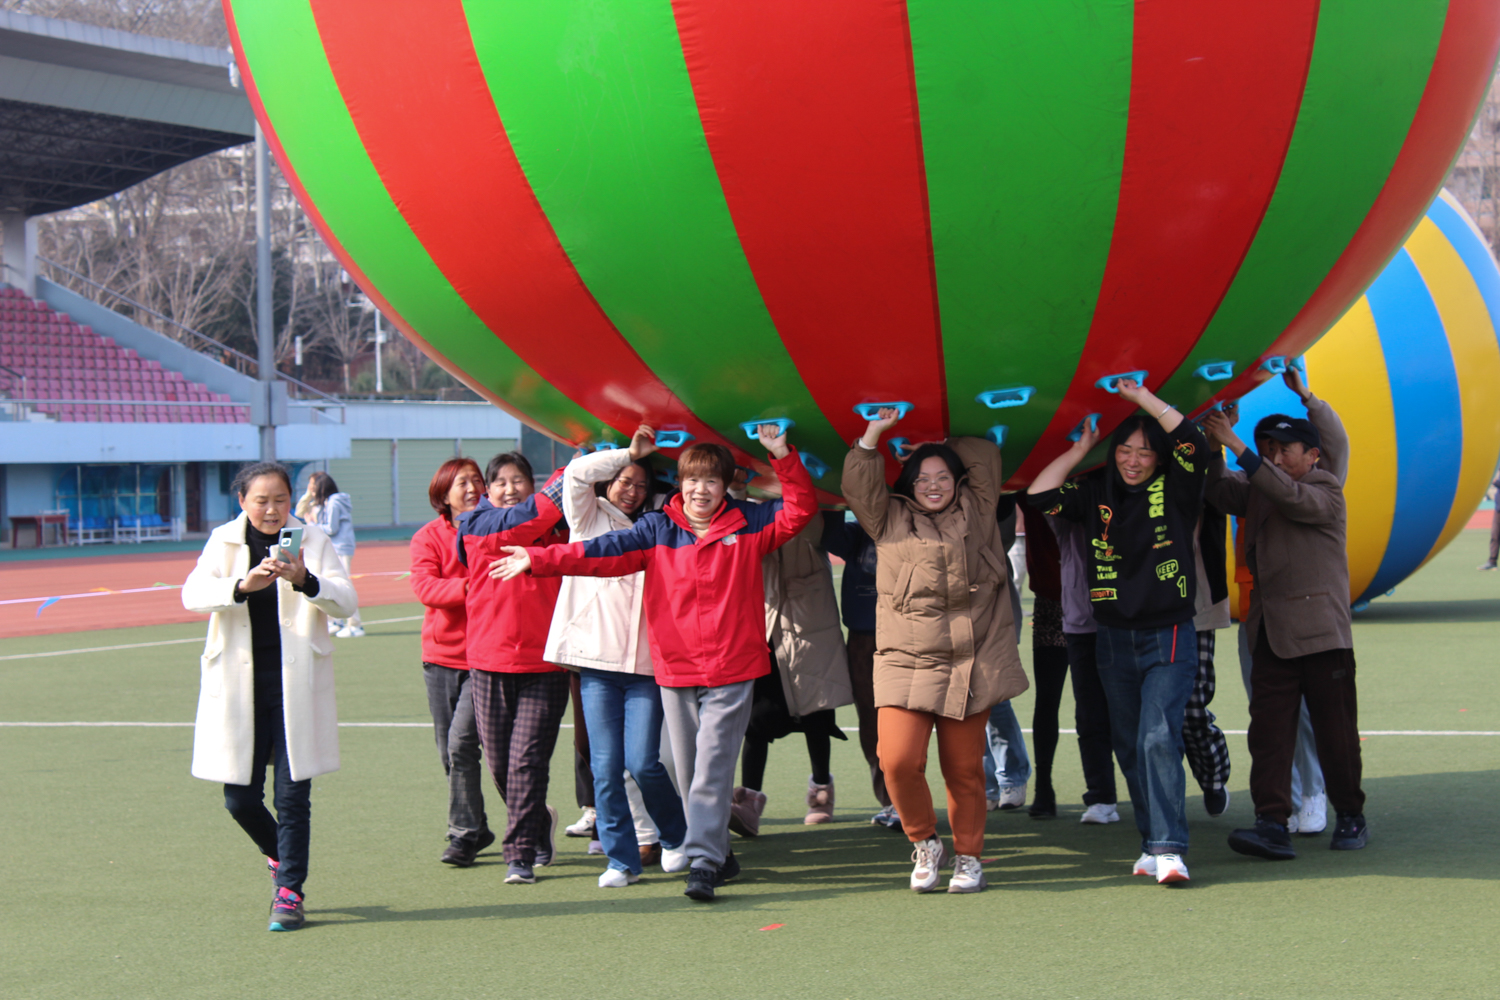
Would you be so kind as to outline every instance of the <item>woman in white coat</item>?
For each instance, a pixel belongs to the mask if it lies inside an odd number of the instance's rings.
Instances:
[[[201,666],[201,686],[195,726],[192,775],[224,784],[226,807],[267,858],[275,886],[269,930],[295,930],[303,924],[303,882],[307,874],[311,778],[339,768],[336,709],[327,616],[349,616],[358,602],[343,564],[323,531],[292,519],[292,486],[286,468],[266,461],[242,469],[233,486],[243,514],[213,531],[181,593],[186,609],[211,615]],[[282,552],[277,539],[283,527],[302,528],[300,552]],[[264,805],[265,768],[274,766],[274,819]]]
[[[545,660],[578,670],[595,788],[597,833],[609,862],[599,881],[600,888],[622,887],[638,881],[643,865],[625,782],[627,770],[639,788],[642,804],[659,831],[664,871],[685,870],[688,858],[679,851],[686,836],[686,821],[681,801],[659,756],[663,711],[651,659],[646,623],[642,613],[643,572],[621,577],[564,577],[545,647]],[[647,509],[652,472],[643,459],[655,449],[655,432],[644,424],[636,431],[628,450],[607,450],[577,457],[565,468],[565,513],[574,543],[630,526]]]

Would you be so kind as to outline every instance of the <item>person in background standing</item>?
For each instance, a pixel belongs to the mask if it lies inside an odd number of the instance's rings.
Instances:
[[[446,461],[435,473],[429,488],[429,502],[439,516],[417,531],[411,542],[411,587],[425,607],[421,638],[424,678],[439,756],[449,783],[447,846],[439,860],[457,867],[471,867],[478,853],[495,842],[495,834],[489,829],[483,803],[481,751],[466,656],[468,572],[457,558],[455,520],[476,507],[484,491],[482,472],[472,459],[456,458]]]
[[[327,472],[314,472],[309,479],[304,495],[297,501],[296,514],[301,521],[316,524],[331,540],[335,550],[343,561],[347,573],[352,577],[352,561],[356,546],[354,528],[352,522],[352,501],[347,493],[340,492],[333,478]],[[329,631],[340,638],[363,637],[364,631],[357,606],[345,620],[329,620]]]
[[[1486,493],[1486,497],[1495,504],[1491,520],[1491,529],[1488,560],[1477,568],[1483,571],[1493,571],[1500,567],[1500,534],[1500,468],[1497,468],[1496,473]]]
[[[847,630],[846,650],[853,698],[858,721],[861,751],[870,769],[873,795],[882,808],[870,819],[871,824],[902,832],[901,821],[890,798],[878,755],[878,711],[875,706],[874,673],[877,589],[876,584],[877,553],[874,543],[859,525],[852,512],[830,511],[824,513],[824,543],[829,553],[845,560],[840,585],[840,605],[843,622]]]
[[[292,489],[288,470],[274,462],[258,462],[241,469],[232,488],[243,514],[213,531],[180,593],[185,609],[211,615],[201,662],[201,688],[194,728],[191,773],[197,778],[224,783],[225,806],[264,855],[275,885],[268,930],[293,931],[304,925],[303,884],[308,872],[311,779],[339,768],[337,709],[326,616],[350,614],[357,604],[355,591],[327,536],[314,525],[299,525],[291,519]],[[287,526],[302,529],[300,550],[292,554],[279,547],[279,533]],[[263,803],[266,766],[274,767],[274,819]]]

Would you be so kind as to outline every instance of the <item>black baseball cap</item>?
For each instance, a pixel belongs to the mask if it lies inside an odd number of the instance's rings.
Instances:
[[[1283,443],[1301,442],[1306,448],[1321,448],[1320,434],[1314,425],[1306,419],[1285,417],[1263,428],[1258,427],[1257,432]]]

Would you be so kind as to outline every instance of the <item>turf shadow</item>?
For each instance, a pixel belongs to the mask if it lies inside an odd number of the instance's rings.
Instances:
[[[1356,616],[1356,622],[1363,623],[1479,623],[1500,621],[1500,598],[1478,598],[1463,600],[1441,601],[1378,601]]]

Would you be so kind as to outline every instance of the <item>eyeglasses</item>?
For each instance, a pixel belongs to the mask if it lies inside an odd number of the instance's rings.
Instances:
[[[615,484],[620,491],[638,491],[643,492],[647,490],[647,484],[640,483],[622,480],[617,480]]]
[[[935,477],[922,476],[915,479],[914,485],[919,488],[935,487],[941,489],[945,489],[952,486],[954,482],[953,477],[949,474],[941,474]]]

